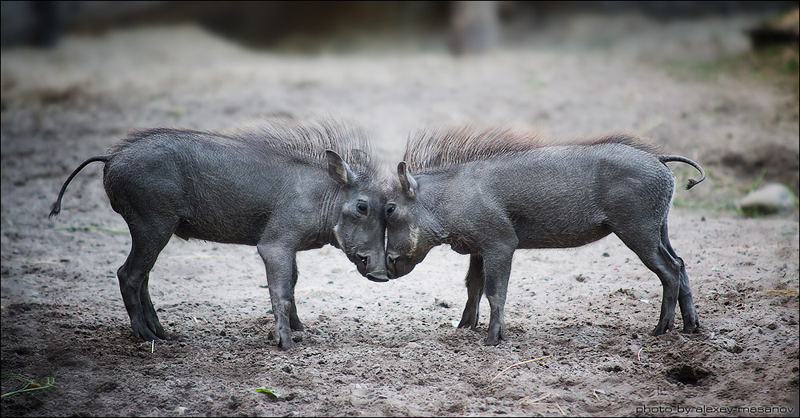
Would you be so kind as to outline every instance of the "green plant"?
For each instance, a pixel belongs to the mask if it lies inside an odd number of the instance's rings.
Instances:
[[[280,398],[280,396],[277,392],[272,390],[265,387],[261,387],[254,390],[258,393],[262,393],[266,394],[268,398],[272,400],[276,400]]]
[[[51,388],[54,387],[55,379],[54,377],[47,377],[43,380],[34,380],[26,378],[22,376],[3,376],[2,379],[16,379],[26,383],[22,388],[6,393],[2,394],[1,397],[3,399],[12,395],[27,392]]]
[[[748,187],[746,191],[747,194],[751,193],[756,190],[763,180],[768,170],[764,169],[763,169],[759,175],[756,178]]]

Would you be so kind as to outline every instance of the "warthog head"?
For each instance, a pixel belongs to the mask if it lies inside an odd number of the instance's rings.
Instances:
[[[381,182],[374,178],[357,174],[335,151],[328,150],[327,154],[329,175],[340,185],[335,203],[341,205],[333,213],[339,212],[333,230],[335,238],[339,246],[356,266],[360,274],[373,281],[383,282],[388,280],[384,261],[385,229],[384,209],[385,199]]]
[[[431,248],[442,242],[442,229],[434,215],[425,205],[419,194],[419,183],[409,172],[405,161],[398,164],[399,187],[394,188],[389,194],[385,207],[387,240],[386,251],[386,265],[389,278],[395,278],[400,277],[412,271],[415,265],[423,260]]]

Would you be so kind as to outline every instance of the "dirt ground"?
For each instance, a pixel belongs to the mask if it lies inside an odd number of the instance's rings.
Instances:
[[[748,218],[736,212],[735,200],[763,181],[780,181],[797,191],[798,115],[796,84],[777,82],[749,64],[749,45],[741,30],[758,20],[754,15],[660,23],[637,16],[608,18],[583,16],[545,26],[488,54],[457,59],[448,56],[442,40],[394,45],[379,37],[344,47],[332,40],[318,55],[247,50],[193,26],[115,30],[99,36],[67,36],[55,50],[17,49],[2,51],[2,393],[22,387],[16,376],[55,382],[53,387],[2,398],[2,416],[202,416],[225,415],[296,416],[593,416],[622,415],[783,416],[798,393],[798,213]],[[115,275],[131,245],[124,220],[111,209],[102,187],[100,163],[85,169],[69,186],[59,218],[46,218],[65,177],[85,158],[100,154],[130,130],[160,126],[214,130],[233,127],[265,115],[287,115],[300,120],[333,113],[352,117],[365,125],[387,165],[398,163],[408,134],[430,123],[470,120],[534,125],[542,134],[563,138],[621,131],[642,133],[667,153],[691,157],[707,168],[709,179],[689,191],[677,189],[670,217],[671,242],[687,265],[702,332],[649,336],[659,317],[661,282],[614,235],[579,249],[516,252],[505,310],[508,334],[498,347],[484,347],[489,305],[483,301],[478,330],[455,329],[465,302],[468,258],[438,246],[411,274],[387,283],[372,283],[361,277],[342,252],[330,246],[298,254],[297,311],[307,328],[297,349],[279,351],[270,337],[273,323],[263,265],[254,247],[172,239],[151,273],[150,291],[162,322],[174,338],[152,344],[133,339]],[[680,183],[697,173],[677,163],[672,166]]]

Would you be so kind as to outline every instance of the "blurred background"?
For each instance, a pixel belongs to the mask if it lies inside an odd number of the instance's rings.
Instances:
[[[327,47],[345,51],[360,46],[366,46],[373,37],[391,38],[396,42],[437,45],[444,39],[453,53],[479,52],[495,45],[500,41],[523,37],[532,30],[556,18],[583,13],[617,14],[636,12],[661,20],[715,16],[729,16],[745,13],[778,13],[796,7],[797,1],[645,1],[637,2],[615,1],[540,1],[536,2],[516,1],[476,2],[472,1],[428,2],[383,1],[379,2],[353,1],[336,2],[318,1],[281,1],[259,2],[228,1],[190,2],[141,1],[19,1],[2,3],[2,47],[21,45],[54,46],[64,33],[99,33],[115,28],[152,24],[168,24],[194,22],[227,38],[255,48],[313,50]],[[767,36],[774,40],[797,38],[796,30],[775,28]]]
[[[20,137],[57,141],[76,144],[74,161],[102,149],[129,130],[163,125],[212,130],[230,127],[260,117],[277,115],[304,118],[334,112],[350,115],[367,126],[381,155],[391,162],[401,159],[406,137],[427,124],[467,120],[485,123],[519,123],[535,127],[545,135],[564,138],[623,131],[641,134],[667,150],[697,159],[711,171],[712,188],[704,203],[676,201],[683,204],[734,210],[736,198],[766,181],[779,181],[798,194],[798,7],[794,1],[735,1],[419,2],[304,2],[22,1],[2,3],[2,76],[3,148],[10,150]]]
[[[555,390],[548,402],[568,402],[572,415],[630,415],[634,405],[780,405],[797,391],[797,197],[800,180],[800,110],[798,104],[798,3],[782,1],[560,2],[171,2],[3,1],[0,69],[2,234],[3,364],[25,364],[24,371],[58,372],[55,398],[2,401],[3,415],[174,415],[174,406],[188,407],[187,415],[391,415],[432,416],[557,414],[556,409],[530,409],[521,400]],[[610,323],[630,324],[627,309],[617,317],[607,313],[637,302],[627,288],[659,292],[657,280],[640,280],[643,269],[617,240],[582,250],[514,255],[517,261],[536,263],[536,271],[514,270],[532,285],[515,288],[550,304],[541,320],[515,298],[507,307],[524,312],[538,327],[573,327],[580,340],[545,331],[553,340],[508,344],[506,357],[484,356],[486,346],[461,351],[452,364],[429,362],[451,347],[427,336],[440,322],[424,315],[411,321],[403,310],[439,315],[445,308],[432,295],[449,295],[466,271],[466,260],[440,247],[390,295],[383,287],[358,287],[354,267],[340,251],[326,248],[297,255],[306,309],[319,315],[309,349],[344,355],[317,368],[277,369],[294,361],[266,355],[247,338],[237,348],[254,354],[230,362],[229,338],[190,337],[185,356],[141,357],[142,347],[129,346],[127,322],[114,277],[129,244],[125,221],[109,207],[98,164],[86,169],[71,183],[59,220],[46,218],[64,180],[87,157],[101,154],[131,131],[159,127],[220,131],[274,116],[305,120],[330,114],[347,116],[363,124],[387,172],[401,160],[408,136],[430,125],[461,123],[523,125],[557,141],[623,132],[639,134],[665,153],[689,157],[703,166],[709,178],[694,188],[675,190],[669,231],[691,266],[692,286],[706,325],[720,336],[694,340],[690,352],[682,335],[653,346],[639,331],[609,340]],[[158,277],[152,289],[161,306],[177,318],[208,304],[217,325],[240,323],[242,311],[262,317],[263,267],[253,248],[172,240],[154,272]],[[515,380],[508,390],[486,385],[489,368],[514,363],[531,347],[560,346],[553,380]],[[376,388],[397,389],[409,405],[353,398],[354,388],[336,377],[351,369],[349,357],[368,368]],[[390,326],[363,334],[395,332],[388,347],[342,345],[340,338],[372,327],[370,308],[397,306]],[[267,383],[278,374],[301,394],[292,402],[253,401],[241,392],[243,385]],[[667,382],[656,360],[631,367],[638,346],[693,378],[710,363],[714,374],[700,385]],[[473,370],[456,378],[417,380],[414,374],[438,368],[449,375],[453,364]],[[371,368],[407,350],[418,354],[398,361],[415,367]],[[698,173],[686,164],[670,164],[679,185]],[[562,379],[574,371],[594,377],[577,386]],[[337,300],[366,301],[346,315]],[[234,401],[268,403],[267,409],[251,409]],[[549,281],[548,276],[574,276],[578,282]],[[591,297],[565,292],[586,285]],[[572,308],[556,310],[549,293]],[[246,380],[233,364],[257,372]],[[216,348],[196,351],[198,338]],[[344,381],[353,383],[365,376],[359,370]],[[413,301],[391,306],[387,297]],[[598,318],[584,324],[584,311]],[[599,254],[613,247],[608,261]],[[744,210],[748,197],[756,210]]]

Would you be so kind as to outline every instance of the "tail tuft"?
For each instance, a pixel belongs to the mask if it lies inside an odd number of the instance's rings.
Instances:
[[[61,207],[60,202],[57,202],[52,205],[50,213],[48,217],[50,219],[54,218],[60,214]]]

